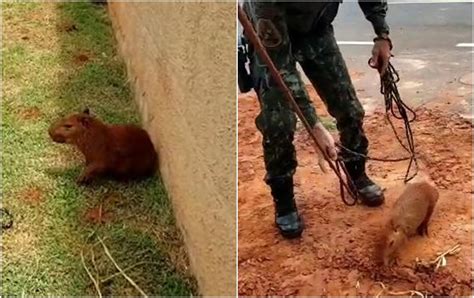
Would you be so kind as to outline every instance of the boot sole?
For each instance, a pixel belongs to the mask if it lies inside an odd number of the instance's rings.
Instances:
[[[361,202],[365,205],[369,207],[378,207],[384,204],[385,200],[385,198],[383,194],[380,199],[376,201],[365,201],[362,199],[361,198]]]
[[[304,223],[300,218],[300,225],[299,229],[291,231],[286,231],[282,230],[277,226],[278,229],[280,233],[284,238],[291,239],[302,237],[301,236],[304,229]]]
[[[279,230],[281,235],[285,238],[288,239],[293,239],[301,237],[303,230],[303,228],[301,228],[299,229],[291,232]]]

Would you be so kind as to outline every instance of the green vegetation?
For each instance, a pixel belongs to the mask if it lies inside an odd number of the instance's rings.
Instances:
[[[3,233],[2,294],[7,295],[96,295],[96,290],[81,262],[81,252],[84,256],[86,265],[96,280],[101,280],[100,289],[103,295],[139,295],[138,291],[119,273],[97,239],[102,238],[114,259],[147,295],[185,295],[196,294],[196,285],[188,270],[187,261],[181,237],[176,227],[170,202],[159,178],[128,184],[104,181],[85,187],[76,185],[75,180],[82,167],[82,158],[70,147],[53,143],[48,137],[47,129],[51,122],[60,115],[82,110],[85,106],[105,121],[113,123],[139,123],[138,115],[129,87],[123,62],[118,55],[111,24],[103,7],[87,3],[3,3],[3,58],[2,153],[3,205],[14,214],[14,227]]]

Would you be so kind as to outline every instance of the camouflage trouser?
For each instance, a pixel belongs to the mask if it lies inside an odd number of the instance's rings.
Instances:
[[[259,17],[254,14],[252,20],[263,43],[306,118],[312,127],[317,122],[318,118],[296,67],[296,62],[299,62],[307,76],[324,102],[329,112],[336,120],[341,142],[345,147],[363,154],[367,154],[368,141],[362,127],[364,114],[364,110],[357,97],[346,66],[335,40],[332,26],[328,24],[313,30],[307,34],[291,34],[288,30],[283,17],[273,10],[267,16]],[[265,179],[268,184],[273,180],[292,176],[297,166],[296,153],[293,143],[294,133],[296,129],[296,117],[280,90],[272,78],[267,68],[254,52],[251,58],[251,72],[254,79],[254,86],[259,98],[261,111],[256,120],[256,124],[263,137],[264,159],[267,173]]]

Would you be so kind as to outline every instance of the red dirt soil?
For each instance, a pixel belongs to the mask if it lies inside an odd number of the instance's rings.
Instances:
[[[44,197],[43,190],[38,187],[32,186],[25,188],[18,192],[17,197],[19,197],[22,201],[31,206],[37,205],[43,202],[44,201]]]
[[[299,165],[295,178],[297,203],[306,227],[301,239],[287,240],[279,235],[274,225],[273,203],[268,189],[262,179],[265,175],[260,134],[253,123],[259,111],[258,102],[253,92],[239,96],[239,259],[239,295],[327,295],[354,296],[375,295],[381,291],[376,282],[381,281],[387,286],[388,291],[418,290],[425,294],[438,295],[471,295],[471,194],[471,123],[455,115],[438,110],[419,109],[417,121],[412,124],[421,169],[435,182],[440,192],[440,197],[429,227],[429,237],[415,237],[401,250],[398,264],[390,269],[381,267],[375,262],[374,253],[390,208],[403,189],[403,179],[408,162],[390,163],[368,162],[368,174],[385,189],[386,204],[379,208],[370,208],[359,205],[350,207],[343,204],[339,192],[339,183],[332,172],[324,175],[318,167],[315,151],[303,127],[299,128],[295,138]],[[377,108],[374,113],[366,115],[364,127],[370,141],[369,156],[398,158],[407,155],[397,142],[383,112]],[[458,254],[447,257],[447,265],[436,272],[415,270],[415,258],[428,262],[435,259],[437,253],[445,251],[458,243],[462,247]],[[308,88],[320,116],[327,116],[325,108],[313,90]]]
[[[91,59],[90,56],[92,56],[88,53],[82,53],[82,52],[74,55],[74,63],[77,65],[81,65],[85,64]]]
[[[19,110],[19,114],[22,119],[29,120],[35,120],[41,117],[42,115],[42,114],[41,110],[37,107],[31,107],[27,108],[23,108]]]
[[[109,221],[110,219],[110,215],[107,211],[106,213],[102,204],[98,206],[90,209],[85,213],[85,219],[89,222],[93,224],[99,224],[97,225],[103,224]]]
[[[93,207],[86,210],[84,214],[84,218],[86,222],[97,225],[109,223],[109,222],[113,221],[115,216],[112,211],[113,207],[122,204],[126,200],[121,195],[115,192],[107,192],[103,198],[100,203]]]

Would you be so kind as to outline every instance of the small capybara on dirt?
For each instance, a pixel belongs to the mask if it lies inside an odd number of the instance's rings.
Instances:
[[[136,179],[151,176],[155,173],[157,166],[157,154],[147,132],[143,129],[132,125],[109,125],[104,123],[90,114],[89,109],[85,109],[82,113],[71,114],[57,121],[51,125],[48,132],[54,142],[74,145],[84,154],[86,166],[76,181],[79,183],[88,183],[96,177],[101,176],[109,176],[115,179],[122,180]]]
[[[383,232],[383,239],[381,255],[382,255],[382,260],[385,265],[392,265],[395,259],[396,254],[399,248],[404,245],[409,238],[417,234],[421,236],[428,235],[428,224],[439,197],[437,189],[431,184],[426,181],[408,183],[405,189],[393,206],[386,228]]]

